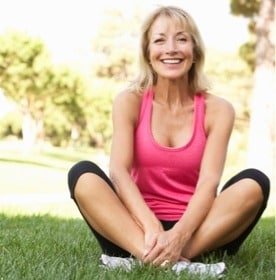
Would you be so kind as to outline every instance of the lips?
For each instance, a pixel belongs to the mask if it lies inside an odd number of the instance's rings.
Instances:
[[[184,60],[182,59],[162,59],[161,61],[166,64],[178,64],[182,62]]]

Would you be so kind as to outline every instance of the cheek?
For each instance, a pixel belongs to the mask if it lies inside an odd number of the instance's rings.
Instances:
[[[150,60],[152,60],[157,59],[161,54],[162,56],[163,51],[160,47],[156,48],[157,47],[151,47],[149,50],[149,56]]]
[[[183,50],[184,53],[186,53],[186,55],[191,56],[193,57],[194,55],[194,49],[192,45],[187,45]]]

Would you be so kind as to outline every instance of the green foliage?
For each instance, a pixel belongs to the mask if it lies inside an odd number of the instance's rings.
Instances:
[[[59,111],[56,115],[59,115],[61,111],[68,119],[65,124],[58,127],[58,122],[47,131],[51,130],[51,136],[55,135],[53,142],[58,143],[65,142],[60,138],[66,137],[68,143],[70,136],[70,126],[75,125],[85,125],[85,117],[83,111],[83,107],[85,103],[84,97],[86,88],[85,83],[82,77],[67,67],[56,66],[51,63],[50,58],[42,41],[21,33],[8,33],[0,36],[0,87],[4,90],[4,94],[16,102],[24,115],[29,115],[36,127],[40,123],[44,124],[46,116]],[[39,133],[44,136],[44,131]],[[39,126],[44,129],[44,125]]]
[[[246,17],[251,18],[257,15],[260,7],[261,0],[249,0],[251,1],[245,0],[231,0],[230,9],[231,7],[231,12],[235,15],[241,15]]]
[[[139,9],[134,10],[134,14],[125,14],[118,10],[107,10],[105,15],[106,19],[103,22],[96,37],[94,38],[92,48],[96,56],[96,63],[93,67],[93,71],[95,75],[101,78],[108,78],[118,80],[125,80],[134,74],[134,64],[137,58],[137,47],[138,43],[137,40],[138,34],[137,27],[140,27],[139,21],[141,17]]]
[[[66,115],[60,110],[48,110],[45,114],[45,120],[44,124],[45,134],[45,139],[46,141],[51,143],[52,145],[62,147],[67,146],[70,141],[70,139],[72,124],[68,119]]]
[[[239,50],[239,54],[242,59],[247,63],[251,70],[253,72],[255,68],[255,54],[256,42],[254,41],[249,41],[240,46]]]
[[[250,41],[246,42],[240,46],[239,53],[241,57],[249,66],[252,72],[254,71],[255,67],[255,59],[256,55],[255,51],[256,41],[256,28],[255,30],[256,24],[256,18],[259,12],[261,1],[262,0],[253,0],[249,1],[245,0],[231,0],[230,5],[230,7],[231,13],[237,16],[243,16],[249,18],[248,29],[250,35]]]
[[[84,97],[87,89],[84,80],[80,74],[75,72],[71,69],[67,67],[55,67],[55,73],[53,81],[55,85],[55,88],[57,91],[52,100],[54,104],[62,109],[62,110],[67,116],[71,122],[78,122],[81,124],[83,123],[84,119],[83,107],[86,101]]]
[[[24,98],[28,104],[33,103],[38,98],[43,99],[45,97],[46,91],[45,90],[51,81],[51,77],[49,59],[48,53],[42,41],[36,38],[32,38],[26,34],[16,33],[6,33],[0,37],[0,87],[4,90],[5,94],[17,102],[21,102]]]
[[[114,96],[120,91],[121,84],[113,80],[109,79],[98,79],[91,82],[90,89],[86,98],[87,102],[85,110],[86,120],[86,127],[82,129],[82,133],[87,140],[90,139],[89,145],[105,148],[107,152],[109,150],[112,136],[112,104]]]
[[[17,137],[20,138],[22,134],[21,124],[22,122],[22,115],[17,111],[12,111],[7,114],[1,119],[0,120],[0,139],[3,138],[8,137],[6,136],[12,135]]]

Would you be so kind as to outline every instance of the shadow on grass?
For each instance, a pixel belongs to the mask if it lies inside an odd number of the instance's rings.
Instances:
[[[46,150],[36,154],[24,155],[17,152],[8,152],[5,156],[1,155],[0,158],[0,162],[34,165],[44,167],[55,168],[63,170],[68,168],[68,165],[72,165],[77,162],[84,159],[88,159],[92,157],[98,152],[94,150],[92,151],[86,151],[88,152],[81,151],[54,149],[48,151]]]
[[[16,164],[33,165],[42,167],[53,168],[61,170],[65,170],[68,168],[64,167],[63,167],[53,163],[47,163],[34,160],[22,159],[13,159],[1,158],[0,156],[0,162],[4,162],[13,164],[16,163]]]

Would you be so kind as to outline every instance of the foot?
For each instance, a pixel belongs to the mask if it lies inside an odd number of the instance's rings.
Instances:
[[[133,265],[134,265],[138,262],[135,259],[130,257],[126,258],[119,257],[113,256],[107,256],[109,255],[102,254],[100,258],[101,263],[101,267],[102,266],[106,268],[111,269],[120,268],[129,271],[132,269]]]
[[[207,264],[196,262],[192,262],[180,261],[173,266],[172,269],[173,270],[178,274],[182,271],[186,271],[192,274],[208,275],[211,276],[221,278],[224,276],[224,272],[226,271],[226,266],[224,262],[222,262],[211,264]]]

